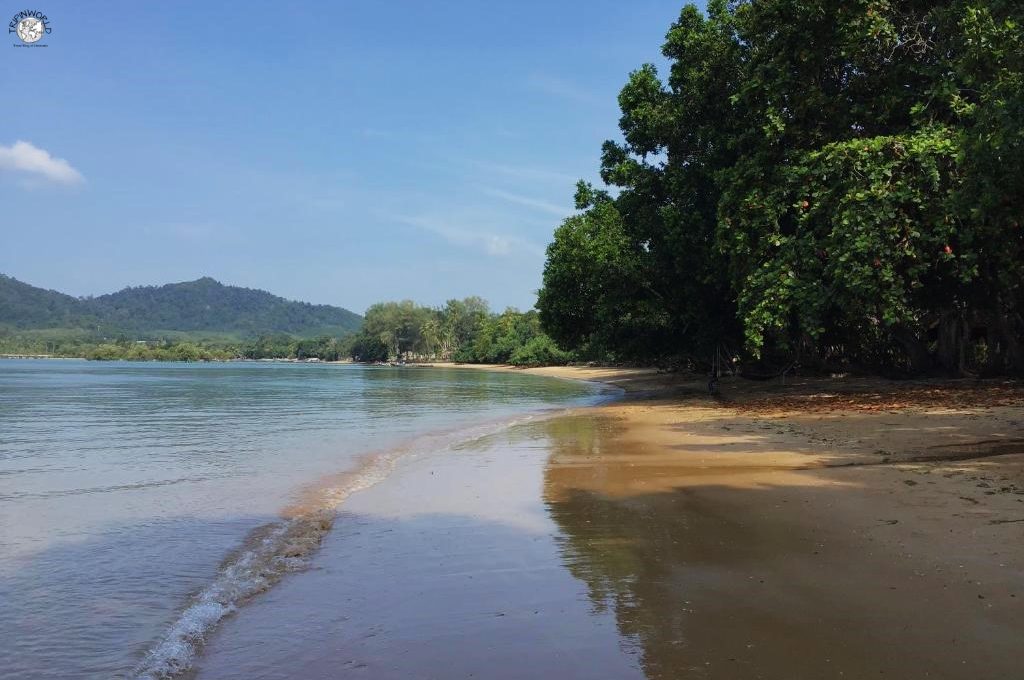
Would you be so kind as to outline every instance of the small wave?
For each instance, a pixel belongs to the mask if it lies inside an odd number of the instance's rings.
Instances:
[[[173,678],[190,669],[206,637],[225,616],[249,599],[273,586],[287,572],[301,567],[331,526],[332,517],[325,514],[321,517],[314,516],[298,518],[262,527],[251,535],[245,547],[223,565],[216,579],[196,596],[172,625],[165,636],[147,655],[135,672],[136,678],[150,680]]]
[[[332,526],[339,506],[353,493],[368,488],[385,479],[401,459],[434,452],[449,451],[496,434],[511,427],[549,414],[534,413],[510,419],[483,423],[471,428],[436,432],[421,436],[406,445],[364,457],[355,470],[324,479],[304,490],[297,503],[284,510],[282,521],[269,524],[254,530],[239,549],[225,560],[213,582],[193,597],[162,638],[146,655],[132,675],[138,680],[168,680],[179,677],[190,671],[207,638],[223,619],[248,601],[271,588],[287,573],[304,568]]]
[[[214,478],[214,476],[206,475],[159,480],[126,484],[70,489],[56,490],[44,492],[16,492],[9,494],[0,494],[0,500],[61,497],[115,492],[140,490],[186,483],[195,483],[207,481]]]

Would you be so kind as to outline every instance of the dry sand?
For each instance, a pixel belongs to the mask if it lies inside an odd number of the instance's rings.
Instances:
[[[791,380],[786,384],[725,381],[720,399],[708,398],[701,383],[642,369],[547,368],[527,372],[617,384],[629,393],[623,401],[521,426],[452,452],[411,461],[381,485],[351,497],[310,572],[294,577],[229,622],[212,642],[199,677],[407,678],[636,677],[659,678],[1024,678],[1024,391],[1015,383],[892,383],[874,380]]]

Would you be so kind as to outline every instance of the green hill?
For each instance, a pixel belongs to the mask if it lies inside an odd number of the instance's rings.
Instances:
[[[117,292],[92,298],[76,298],[56,291],[39,288],[0,274],[0,326],[13,330],[65,329],[105,334],[120,333],[148,336],[171,332],[221,334],[247,337],[271,333],[283,333],[303,337],[346,334],[359,329],[362,320],[360,316],[344,308],[291,301],[261,290],[224,285],[208,276],[194,281],[155,286],[129,287]]]
[[[35,287],[0,273],[0,326],[19,329],[68,328],[95,328],[98,320],[91,316],[83,300],[52,290]]]

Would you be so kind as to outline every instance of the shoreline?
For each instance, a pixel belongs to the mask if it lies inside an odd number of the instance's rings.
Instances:
[[[1013,677],[1016,645],[1024,634],[1024,410],[1021,387],[1012,381],[790,380],[784,385],[724,381],[720,400],[705,394],[703,381],[642,368],[450,366],[606,383],[625,391],[621,400],[569,411],[469,446],[410,462],[376,486],[352,495],[313,561],[315,574],[299,574],[225,624],[199,666],[199,677],[233,678],[288,658],[289,670],[307,677],[371,676],[521,677],[510,671],[529,648],[534,675],[584,677],[616,668],[615,677],[669,678],[687,668],[701,677],[791,677],[798,669],[804,676],[991,678]],[[313,645],[272,635],[279,618],[320,622],[334,633]],[[568,663],[563,650],[537,638],[538,631],[562,638],[564,628],[581,654]],[[384,591],[397,593],[386,607],[358,605]],[[451,584],[456,581],[472,591],[468,601]],[[469,648],[487,649],[490,657],[463,653]]]
[[[560,366],[522,367],[505,364],[478,364],[442,362],[426,365],[432,368],[445,369],[467,369],[494,372],[503,372],[523,374],[581,382],[601,384],[620,389],[626,395],[642,393],[654,393],[674,390],[682,386],[696,386],[702,382],[698,377],[681,374],[664,373],[655,368],[649,367]]]

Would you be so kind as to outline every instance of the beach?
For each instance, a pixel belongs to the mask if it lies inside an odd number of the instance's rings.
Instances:
[[[626,390],[623,400],[557,412],[400,464],[385,481],[350,496],[309,567],[243,608],[212,635],[197,666],[198,678],[452,678],[589,677],[814,678],[1019,678],[1019,641],[1024,638],[1024,410],[1020,386],[1011,382],[793,379],[763,383],[728,379],[719,398],[708,397],[703,382],[650,370],[585,368],[497,369],[611,384]]]
[[[105,13],[67,0],[8,14],[11,68],[38,84],[9,109],[0,143],[0,190],[8,224],[0,253],[0,680],[1024,680],[1024,0],[567,2],[295,2],[283,3],[123,2]]]

